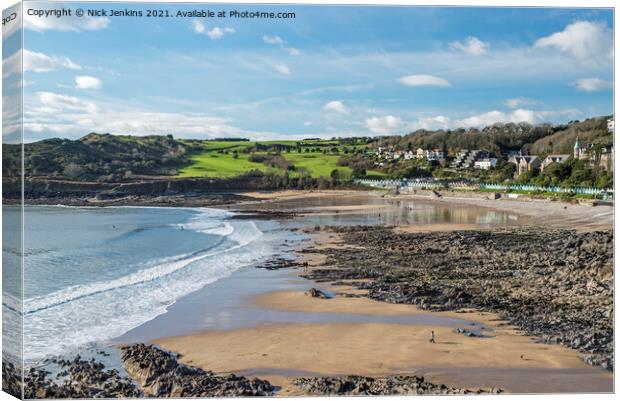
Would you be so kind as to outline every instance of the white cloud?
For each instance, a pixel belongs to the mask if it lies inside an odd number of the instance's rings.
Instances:
[[[287,52],[290,56],[301,56],[302,52],[298,49],[293,47],[289,47],[285,46],[286,41],[279,36],[276,35],[272,36],[268,35],[264,35],[262,38],[265,43],[272,45],[276,45]]]
[[[429,130],[442,129],[447,129],[451,127],[451,121],[448,117],[441,115],[437,116],[431,117],[426,117],[420,118],[414,126],[418,128]]]
[[[577,80],[573,84],[577,90],[587,92],[593,92],[607,90],[611,90],[613,87],[612,83],[599,78],[585,78]]]
[[[22,69],[22,59],[23,57],[23,71],[31,71],[39,73],[46,72],[63,68],[78,70],[82,68],[68,58],[60,56],[49,56],[43,53],[31,51],[24,48],[22,57],[22,51],[20,50],[3,60],[3,78],[16,73],[21,73]]]
[[[539,39],[534,43],[534,48],[545,48],[549,47],[558,49],[587,64],[596,64],[610,61],[613,57],[612,40],[612,33],[605,23],[600,22],[582,21],[576,21],[566,26],[564,30]]]
[[[399,81],[406,86],[414,87],[417,86],[438,86],[442,87],[451,86],[450,82],[442,78],[431,75],[408,75],[400,78]]]
[[[97,112],[97,106],[92,102],[77,97],[54,93],[52,92],[41,91],[34,94],[34,95],[37,100],[36,106],[31,109],[34,111],[40,112],[41,114],[62,113],[70,112],[93,113]]]
[[[282,75],[290,75],[291,73],[289,67],[283,64],[277,64],[273,66],[277,72]]]
[[[328,111],[337,113],[347,115],[350,113],[349,109],[345,106],[343,102],[336,100],[326,103],[323,107],[323,109]]]
[[[5,58],[2,62],[2,78],[6,78],[11,75],[17,73],[21,73],[22,69],[22,51],[20,50]]]
[[[39,52],[36,52],[24,49],[23,59],[24,67],[24,71],[46,72],[62,68],[77,70],[82,68],[68,58],[60,56],[49,56]]]
[[[494,124],[500,122],[513,122],[510,114],[495,110],[472,116],[456,121],[455,127],[482,127]],[[521,117],[528,117],[522,121],[530,123],[532,122],[532,116],[529,112],[527,116],[525,116],[524,110],[518,109],[513,112],[518,113]],[[513,121],[517,123],[521,121]]]
[[[101,80],[95,77],[91,76],[75,76],[76,89],[92,89],[97,90],[101,88],[102,84]]]
[[[490,46],[487,42],[484,42],[477,38],[472,36],[465,39],[463,42],[457,41],[450,43],[450,49],[460,51],[473,56],[479,56],[487,54]]]
[[[538,104],[540,104],[540,101],[533,99],[525,97],[515,97],[517,98],[513,98],[507,99],[504,103],[505,105],[512,109],[513,109],[525,106],[530,106]]]
[[[311,126],[314,124],[310,121],[305,121],[303,125],[306,126]]]
[[[355,92],[367,90],[371,89],[375,87],[375,83],[364,83],[362,84],[339,85],[319,87],[305,90],[299,92],[295,95],[305,96],[309,95],[320,94],[328,92]]]
[[[14,94],[2,97],[2,139],[3,143],[21,143],[22,116],[23,113],[21,91]]]
[[[282,38],[276,35],[277,36],[274,36],[264,35],[262,38],[265,43],[275,45],[283,45],[285,42]]]
[[[201,34],[205,33],[206,29],[206,28],[203,22],[199,20],[192,20],[192,28],[195,33]]]
[[[392,134],[398,134],[403,132],[398,132],[405,128],[405,124],[403,122],[401,118],[391,115],[381,117],[373,117],[365,119],[365,125],[367,129],[373,133],[381,135]]]
[[[115,134],[148,135],[158,135],[173,134],[178,137],[195,138],[211,138],[221,136],[274,136],[269,133],[249,132],[234,126],[225,118],[211,116],[200,113],[182,113],[160,112],[138,107],[134,104],[115,99],[108,102],[97,102],[78,97],[48,92],[38,92],[26,96],[25,103],[24,128],[28,141],[55,136],[78,138],[89,132],[107,132]]]
[[[235,29],[227,27],[223,28],[215,27],[214,28],[208,31],[207,30],[207,34],[211,40],[217,40],[221,38],[226,34],[230,34],[235,33]]]
[[[35,82],[37,81],[31,80],[20,79],[16,81],[18,82],[13,83],[10,87],[19,89],[23,87],[24,88],[31,86],[37,83]]]
[[[192,29],[194,33],[201,34],[205,34],[212,40],[217,40],[222,38],[226,34],[230,34],[235,33],[235,29],[228,27],[221,28],[219,27],[215,27],[209,30],[208,31],[206,27],[202,21],[198,20],[192,20]]]
[[[546,110],[533,110],[521,108],[507,112],[494,110],[461,118],[451,118],[444,115],[430,116],[421,117],[406,125],[408,130],[413,131],[417,129],[435,130],[442,129],[473,128],[481,128],[499,123],[526,123],[534,125],[549,122],[555,118],[576,118],[581,116],[581,111],[576,109]]]
[[[56,18],[55,16],[44,17],[32,16],[25,14],[24,17],[24,28],[40,32],[48,30],[67,31],[79,32],[80,31],[91,31],[105,29],[110,25],[111,21],[108,17],[91,17],[85,16],[80,18],[74,15],[69,17]]]

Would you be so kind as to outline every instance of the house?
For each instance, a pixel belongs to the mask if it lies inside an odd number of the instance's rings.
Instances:
[[[465,169],[470,168],[474,166],[475,161],[486,158],[489,158],[490,156],[489,152],[484,150],[474,150],[462,149],[452,163],[451,167],[455,169]]]
[[[421,159],[425,157],[425,150],[421,148],[418,148],[416,151],[416,158]]]
[[[614,134],[615,130],[615,124],[613,116],[612,118],[608,119],[607,121],[607,125],[608,131],[612,134]]]
[[[508,161],[516,165],[516,174],[519,175],[523,174],[523,173],[539,169],[541,165],[541,160],[536,156],[512,156]]]
[[[425,156],[427,160],[432,161],[439,161],[444,160],[444,152],[438,149],[433,149],[435,150],[429,150],[425,151]]]
[[[608,171],[614,172],[614,163],[615,155],[613,146],[611,147],[602,149],[600,156],[599,166]]]
[[[574,146],[574,151],[573,155],[576,159],[585,161],[592,166],[597,166],[609,171],[614,171],[614,157],[615,155],[613,146],[600,147],[594,144],[588,144],[582,148],[578,136]],[[612,130],[613,128],[613,121],[612,123]]]
[[[474,168],[479,169],[488,170],[495,167],[497,163],[497,158],[484,158],[479,160],[475,161],[474,166]]]
[[[553,163],[563,163],[570,158],[571,154],[557,154],[553,155],[548,155],[541,163],[541,171],[544,171],[544,168]]]

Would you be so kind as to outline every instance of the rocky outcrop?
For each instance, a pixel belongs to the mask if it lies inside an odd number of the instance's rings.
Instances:
[[[147,397],[223,397],[246,396],[272,396],[275,392],[275,388],[267,381],[255,378],[251,379],[234,375],[220,376],[208,371],[178,363],[176,356],[152,345],[136,344],[128,346],[123,346],[120,353],[122,364],[129,376],[138,382]]]
[[[500,393],[501,389],[481,390],[472,391],[465,389],[450,388],[442,384],[435,384],[425,381],[424,377],[416,376],[395,376],[384,378],[375,378],[359,376],[338,376],[334,377],[324,377],[302,378],[294,379],[293,382],[296,386],[308,393],[315,395],[408,395],[443,394],[463,394]]]
[[[332,296],[325,292],[319,289],[315,288],[310,288],[309,290],[305,291],[305,294],[311,297],[315,298],[328,299],[332,298]]]
[[[156,178],[120,183],[73,181],[50,178],[27,178],[23,182],[24,198],[30,200],[35,200],[43,198],[62,200],[75,200],[93,198],[99,201],[106,201],[125,198],[131,196],[138,198],[150,198],[164,196],[184,195],[185,196],[211,194],[219,192],[230,192],[246,190],[269,190],[278,188],[268,186],[260,179],[253,177],[242,177],[226,179],[196,178],[176,178],[166,179]],[[14,178],[4,178],[3,183],[3,199],[20,199],[22,194],[22,181]]]
[[[90,398],[133,398],[142,396],[142,393],[129,378],[122,377],[116,369],[106,370],[103,364],[94,360],[82,360],[79,355],[72,360],[57,360],[57,364],[62,368],[53,381],[46,370],[36,368],[32,368],[26,371],[23,383],[23,399],[79,398],[85,399]],[[21,376],[12,363],[3,363],[3,390],[8,392],[18,398],[22,398]]]
[[[497,313],[525,332],[547,343],[562,344],[582,352],[587,363],[613,370],[613,231],[581,233],[569,230],[536,229],[527,227],[498,229],[479,231],[462,231],[427,233],[399,233],[389,228],[374,226],[334,228],[351,247],[307,251],[328,254],[325,268],[314,269],[304,276],[317,281],[336,281],[344,279],[361,279],[355,286],[368,291],[369,298],[394,303],[415,304],[426,310],[457,310],[463,308],[473,308]]]
[[[22,399],[22,378],[18,371],[13,363],[6,361],[2,361],[2,391],[7,393],[19,399]]]

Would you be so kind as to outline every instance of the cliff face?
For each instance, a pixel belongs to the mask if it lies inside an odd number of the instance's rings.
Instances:
[[[278,189],[276,185],[256,177],[241,177],[232,179],[186,179],[154,180],[123,183],[105,183],[59,180],[35,178],[26,178],[24,182],[24,197],[28,199],[49,198],[64,198],[69,197],[78,198],[95,197],[99,199],[110,199],[131,196],[148,196],[152,197],[180,195],[197,195],[218,192],[253,190],[267,190]],[[4,178],[3,183],[3,200],[19,199],[21,195],[21,180],[13,178]]]

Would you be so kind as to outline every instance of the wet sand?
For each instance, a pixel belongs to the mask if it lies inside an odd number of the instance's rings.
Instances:
[[[285,322],[281,323],[267,322],[244,328],[203,330],[194,333],[157,339],[152,342],[182,355],[182,362],[223,373],[254,375],[267,379],[283,388],[279,395],[302,395],[290,382],[293,377],[305,376],[355,374],[379,377],[396,374],[423,374],[427,380],[470,389],[499,387],[509,392],[524,393],[585,392],[613,392],[613,373],[585,365],[578,352],[558,345],[541,344],[503,322],[494,314],[470,311],[464,313],[423,311],[413,305],[391,304],[368,299],[337,296],[330,300],[307,297],[299,288],[265,292],[249,298],[248,303],[264,311],[307,313],[311,316],[322,316],[330,321]],[[294,206],[307,212],[307,216],[348,214],[377,215],[402,211],[412,199],[385,199],[374,193],[369,198],[344,192],[307,196],[297,191],[273,194],[261,194],[261,206],[289,208]],[[398,229],[407,232],[424,232],[475,229],[489,226],[470,217],[454,223],[401,224],[407,220],[400,220]],[[585,224],[588,229],[610,227],[609,208],[575,205],[571,213],[579,218],[570,222]],[[515,201],[519,206],[502,204],[500,213],[518,213],[523,222],[550,212],[559,213],[566,210],[561,203],[550,203],[538,211],[538,205]],[[322,234],[314,240],[313,248],[343,246],[335,234]],[[363,292],[344,285],[306,283],[338,294]],[[303,255],[301,260],[309,260],[311,270],[325,261],[322,255]],[[481,332],[485,337],[470,337],[454,332],[455,326]],[[488,210],[485,200],[467,202],[472,211]],[[416,205],[429,203],[454,208],[453,202],[425,200],[414,200]],[[431,329],[437,334],[437,343],[429,343]],[[563,222],[550,219],[549,225],[565,226]],[[414,319],[400,322],[389,317]],[[383,206],[375,208],[367,204]]]
[[[283,388],[281,395],[295,394],[295,390],[290,384],[291,377],[302,376],[353,374],[381,377],[396,374],[424,374],[427,380],[452,386],[475,388],[501,387],[509,392],[607,392],[612,390],[612,373],[585,366],[577,352],[558,346],[539,344],[510,327],[500,325],[493,314],[471,313],[452,315],[485,326],[484,338],[469,337],[455,333],[453,328],[438,326],[435,321],[429,325],[419,324],[351,323],[263,325],[251,328],[223,331],[207,331],[185,336],[159,339],[154,342],[181,355],[183,362],[224,373],[253,374],[269,380]],[[318,300],[305,297],[294,300],[284,294],[293,310],[311,310],[337,314],[344,310],[353,313],[373,315],[380,311],[386,315],[406,315],[408,307],[412,315],[422,313],[413,306],[382,304],[368,307],[368,301],[363,299],[349,299],[330,306],[333,300]],[[263,303],[281,301],[282,294],[277,293],[264,296]],[[436,333],[437,343],[429,343],[431,329]],[[492,375],[485,375],[484,371],[489,368],[500,369]],[[545,377],[544,386],[540,386],[541,376]],[[464,324],[460,327],[473,327]]]
[[[504,217],[503,223],[539,225],[549,227],[577,229],[581,231],[611,229],[613,225],[613,206],[593,206],[589,204],[578,204],[522,197],[518,200],[504,199],[491,200],[481,194],[475,197],[446,196],[441,198],[435,198],[428,195],[403,194],[394,196],[385,191],[304,191],[286,190],[288,191],[250,192],[241,194],[256,199],[256,202],[244,202],[244,204],[266,208],[276,207],[280,209],[299,209],[324,215],[347,214],[358,213],[375,209],[379,214],[381,209],[389,213],[392,208],[414,211],[422,206],[433,207],[443,210],[458,209],[462,211],[469,209],[471,214],[482,211],[499,211]],[[474,223],[479,226],[485,223],[463,215],[460,224]],[[394,221],[394,225],[416,225],[435,222],[412,221],[408,224],[406,220]]]

